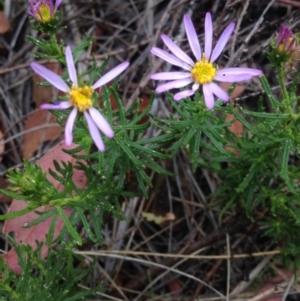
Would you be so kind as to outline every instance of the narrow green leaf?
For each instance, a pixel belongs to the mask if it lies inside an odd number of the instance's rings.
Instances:
[[[139,188],[141,189],[143,194],[145,198],[148,198],[148,193],[147,188],[145,184],[145,181],[150,187],[151,185],[151,181],[150,179],[144,171],[145,170],[135,168],[135,171],[138,183]]]
[[[126,155],[127,153],[128,158],[137,166],[142,167],[142,165],[141,161],[138,160],[132,152],[131,150],[122,139],[119,139],[116,135],[115,139],[118,143],[124,152]]]
[[[118,94],[115,90],[115,89],[110,88],[112,89],[109,90],[111,90],[116,102],[118,108],[118,112],[120,119],[120,123],[121,125],[125,125],[126,123],[125,115],[124,114],[124,108],[121,100]]]
[[[104,106],[106,110],[106,116],[107,120],[111,125],[112,123],[112,110],[111,105],[109,92],[108,88],[104,85],[102,88],[102,95]]]
[[[253,178],[253,177],[257,171],[257,170],[259,167],[260,163],[256,162],[253,162],[249,170],[249,172],[243,180],[242,182],[236,189],[237,192],[243,192],[249,184]]]
[[[140,153],[142,156],[146,153],[152,156],[154,156],[163,159],[165,159],[169,156],[160,153],[156,151],[151,149],[151,148],[144,147],[140,145],[135,142],[128,141],[128,143],[131,147],[136,149],[140,151]]]
[[[48,41],[46,42],[47,41],[42,42],[29,35],[27,35],[26,38],[32,43],[42,50],[47,51],[49,46],[49,42]]]
[[[93,210],[89,213],[91,213],[91,217],[93,222],[94,229],[97,240],[99,243],[103,243],[103,238],[101,232],[101,230],[103,226],[103,210],[99,209],[101,210],[97,209],[99,210],[93,211]]]
[[[4,215],[0,215],[0,220],[4,220],[11,219],[21,216],[32,211],[36,208],[38,207],[33,207],[33,208],[29,206],[19,211],[14,212],[5,214]]]
[[[70,221],[63,211],[61,207],[59,206],[55,206],[60,216],[65,224],[66,227],[69,233],[77,244],[80,245],[82,244],[82,240],[80,236],[77,232],[75,228],[72,225]]]
[[[222,154],[230,156],[231,154],[227,151],[224,148],[223,144],[219,142],[219,141],[215,139],[214,135],[210,132],[206,126],[201,126],[201,128],[204,134],[209,138],[212,143],[217,149]]]
[[[288,164],[289,156],[290,152],[291,142],[288,138],[283,145],[283,149],[281,153],[280,154],[280,159],[281,167],[280,174],[282,178],[286,179],[288,176]]]
[[[287,139],[285,143],[282,151],[280,155],[280,160],[281,166],[280,175],[285,182],[287,186],[291,192],[295,191],[294,184],[293,182],[288,175],[288,164],[291,147],[291,143],[292,144],[290,139]]]
[[[114,127],[115,130],[139,130],[141,131],[146,129],[150,126],[150,122],[144,122],[146,123],[136,125],[131,123],[124,125],[119,125]]]
[[[265,148],[272,146],[277,148],[278,147],[278,143],[282,143],[285,139],[286,138],[280,138],[273,141],[274,140],[266,141],[260,141],[256,143],[252,143],[244,144],[242,148],[244,150],[262,149]]]
[[[265,91],[268,98],[274,111],[278,111],[280,103],[279,105],[279,103],[275,98],[273,95],[271,88],[265,76],[263,75],[259,77],[261,83],[264,90]]]
[[[255,190],[257,189],[255,185],[251,185],[247,191],[247,195],[245,207],[246,207],[246,212],[249,217],[251,215],[251,211],[253,203],[253,198]]]
[[[9,190],[4,189],[0,189],[0,191],[1,193],[10,197],[14,199],[21,200],[27,200],[27,196],[13,192]]]
[[[170,103],[172,106],[177,112],[183,120],[188,120],[189,116],[187,115],[189,115],[186,111],[182,110],[178,104],[173,99],[169,101],[171,102]]]
[[[238,120],[249,130],[250,130],[251,133],[256,135],[260,137],[261,136],[258,132],[256,128],[251,125],[251,124],[247,122],[243,116],[236,110],[233,112],[237,120]]]
[[[129,124],[136,124],[144,117],[148,114],[152,105],[154,99],[154,95],[152,96],[151,97],[147,106],[143,111],[138,113],[137,116],[135,116]]]
[[[97,242],[95,237],[86,218],[84,213],[82,209],[78,207],[76,208],[78,215],[79,213],[80,218],[87,233],[89,237],[93,242]]]
[[[74,58],[74,62],[76,63],[81,55],[84,49],[85,49],[90,46],[94,39],[89,37],[86,35],[84,35],[83,39],[80,44],[72,49],[73,56]]]
[[[58,214],[55,214],[52,220],[50,225],[49,230],[46,236],[46,241],[45,243],[49,248],[53,242],[54,233],[55,231],[55,227],[57,222],[58,216]],[[54,210],[50,210],[53,212],[54,212]]]
[[[199,156],[200,146],[201,136],[201,132],[198,132],[197,134],[193,136],[193,138],[190,143],[191,159],[192,167],[193,171],[195,171],[197,166],[197,160]]]
[[[213,134],[217,141],[219,141],[224,144],[227,142],[225,138],[218,132],[215,130],[215,126],[212,126],[212,125],[206,118],[205,123],[205,124],[212,134]]]
[[[39,213],[37,214],[41,214],[41,216],[35,220],[29,223],[28,222],[26,226],[25,227],[25,228],[29,228],[34,226],[42,222],[47,219],[55,213],[55,210],[50,210],[46,212]]]
[[[244,113],[251,116],[268,119],[275,119],[286,120],[291,118],[289,114],[277,113],[279,114],[274,113],[260,112],[254,112],[246,110],[240,107],[240,110]]]
[[[192,126],[187,130],[187,134],[185,136],[185,140],[184,138],[183,144],[185,145],[189,144],[190,140],[192,139],[194,135],[196,135],[201,132],[198,128],[198,124],[197,120],[194,120]],[[198,133],[197,131],[198,129]]]
[[[182,145],[184,140],[185,140],[187,135],[188,135],[188,132],[187,132],[183,134],[176,142],[172,144],[173,145],[165,150],[167,151],[171,151],[173,152],[172,155],[176,155],[175,154],[181,146]],[[173,138],[175,138],[174,135]]]
[[[118,153],[117,148],[113,148],[110,152],[110,156],[108,162],[107,173],[107,177],[110,177],[114,170],[117,157],[118,157]]]

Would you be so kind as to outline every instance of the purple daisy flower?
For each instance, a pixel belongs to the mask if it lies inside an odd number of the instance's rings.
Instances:
[[[173,54],[171,54],[154,46],[151,50],[151,53],[174,65],[183,68],[184,72],[164,72],[151,75],[151,79],[156,80],[170,80],[170,81],[156,88],[156,92],[159,93],[175,88],[181,88],[193,83],[190,89],[174,94],[174,100],[178,101],[194,94],[202,84],[202,89],[206,106],[208,109],[212,109],[214,105],[214,95],[224,101],[228,101],[229,97],[227,93],[214,82],[238,82],[251,79],[252,77],[261,75],[262,71],[250,68],[226,68],[219,70],[214,63],[221,53],[226,45],[235,27],[234,23],[229,24],[220,37],[212,51],[213,29],[211,14],[207,13],[205,19],[205,45],[204,52],[201,51],[201,47],[199,43],[195,29],[189,15],[184,15],[184,23],[187,36],[191,49],[197,61],[193,60],[185,53],[167,36],[162,33],[161,37],[164,43]]]
[[[54,6],[52,0],[28,0],[28,2],[30,6],[30,11],[28,11],[29,16],[30,15],[38,21],[44,23],[46,23],[52,20],[58,8],[62,1],[63,0],[56,0],[55,4]]]
[[[287,53],[291,52],[296,49],[296,39],[294,38],[291,30],[283,25],[280,28],[277,38],[276,43],[276,47],[280,53]]]
[[[100,129],[108,138],[113,138],[114,133],[110,125],[98,110],[93,107],[91,98],[94,90],[104,85],[115,78],[127,68],[130,62],[124,62],[117,66],[102,77],[91,86],[86,85],[79,87],[78,85],[78,81],[72,54],[70,46],[66,46],[66,59],[69,76],[72,83],[71,89],[62,78],[50,70],[35,62],[31,63],[31,68],[38,74],[54,86],[59,90],[66,93],[69,97],[69,101],[56,102],[53,104],[45,104],[41,105],[40,109],[47,109],[62,110],[74,107],[67,120],[65,128],[65,141],[66,145],[71,146],[73,137],[72,133],[74,124],[78,111],[84,113],[91,136],[99,150],[103,152],[105,148],[104,144],[99,132]]]

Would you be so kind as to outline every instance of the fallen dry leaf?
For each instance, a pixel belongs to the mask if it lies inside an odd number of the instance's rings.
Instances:
[[[182,283],[177,279],[175,279],[167,283],[168,288],[169,292],[174,293],[172,294],[177,293],[181,291],[183,287]]]
[[[231,125],[229,128],[229,130],[237,136],[242,136],[244,130],[244,126],[243,125],[239,120],[235,120]],[[238,158],[240,154],[238,150],[230,146],[226,145],[225,148],[226,150],[230,151],[235,155],[236,155]],[[233,114],[227,114],[225,121],[228,122],[235,118]]]
[[[63,134],[60,134],[61,128],[55,121],[55,116],[46,110],[39,110],[30,115],[27,120],[24,127],[24,132],[31,129],[36,128],[36,130],[25,133],[22,137],[22,143],[23,157],[27,159],[31,158],[38,150],[41,144],[47,141],[59,138]]]
[[[243,134],[244,128],[243,124],[238,120],[235,120],[231,125],[229,128],[231,132],[235,134],[237,136],[241,136]],[[235,118],[233,114],[227,114],[225,121],[228,122],[234,119]]]
[[[10,24],[8,20],[3,12],[4,11],[0,11],[0,34],[3,34],[7,32],[10,28]]]
[[[244,92],[245,88],[243,85],[239,84],[237,84],[232,92],[230,96],[230,99],[233,99],[239,97]],[[230,90],[229,89],[232,85],[232,83],[223,82],[219,84],[222,89],[226,91]]]
[[[46,238],[52,219],[51,217],[37,225],[30,228],[23,228],[24,224],[29,223],[39,217],[34,211],[10,220],[5,221],[3,228],[3,233],[6,234],[14,231],[16,242],[24,242],[31,246],[34,250],[36,247],[36,240],[43,242],[45,242]],[[74,158],[62,151],[63,148],[67,148],[64,143],[60,143],[40,159],[37,163],[41,167],[44,172],[48,172],[49,169],[54,169],[53,160],[75,163],[76,161]],[[11,270],[18,274],[22,272],[21,268],[18,263],[18,257],[13,247],[7,254],[2,255],[3,258],[7,263]],[[86,186],[86,178],[84,172],[79,170],[74,170],[73,181],[78,187],[83,188]],[[27,207],[27,203],[19,200],[13,200],[13,201],[9,209],[9,213],[17,211]],[[58,217],[55,227],[53,238],[55,241],[64,225],[63,221]],[[55,179],[48,174],[48,178],[60,192],[64,188]],[[41,258],[45,258],[48,253],[48,248],[44,244],[41,250]],[[45,212],[52,208],[48,206],[44,206],[36,209],[36,211]],[[68,217],[71,213],[71,209],[69,208],[64,210],[64,212]],[[74,144],[70,147],[77,147]]]

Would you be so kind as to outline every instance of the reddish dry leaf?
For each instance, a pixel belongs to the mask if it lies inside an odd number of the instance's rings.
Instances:
[[[241,136],[243,133],[244,129],[243,125],[239,120],[235,120],[231,125],[229,129],[233,133],[237,136]],[[227,114],[225,121],[228,122],[234,119],[234,115],[232,114]]]
[[[30,228],[23,228],[24,223],[29,223],[39,217],[35,212],[31,212],[19,217],[5,221],[3,228],[3,233],[6,234],[11,232],[15,232],[15,240],[18,242],[24,242],[31,246],[34,250],[36,247],[36,240],[43,242],[45,242],[46,238],[45,236],[48,232],[53,217],[51,217],[39,224]],[[37,163],[41,167],[44,172],[48,172],[49,169],[54,169],[53,160],[75,163],[75,159],[62,151],[63,148],[67,148],[64,143],[60,143],[40,159]],[[18,257],[13,247],[8,253],[2,256],[11,270],[18,274],[22,272],[21,268],[18,263]],[[85,188],[87,180],[83,171],[75,170],[74,171],[73,180],[76,185],[81,188]],[[21,210],[27,206],[27,202],[16,200],[13,201],[9,209],[9,213]],[[64,226],[63,222],[59,217],[55,226],[53,239],[56,239]],[[48,174],[48,178],[60,192],[64,188],[55,179]],[[47,256],[48,250],[47,246],[43,246],[41,252],[41,257],[44,258]],[[36,211],[45,212],[52,208],[48,206],[44,206],[36,209]],[[68,217],[71,213],[71,209],[69,208],[64,210],[64,212]],[[72,145],[72,147],[76,147],[76,145]]]
[[[169,292],[174,294],[175,293],[179,293],[182,288],[182,283],[178,280],[176,279],[171,281],[167,284]]]
[[[235,120],[231,125],[229,128],[229,130],[235,134],[237,136],[241,136],[243,133],[244,129],[243,125],[239,120]],[[225,148],[226,150],[230,151],[238,157],[239,155],[239,153],[237,149],[231,147],[226,145]],[[225,121],[228,122],[235,118],[233,114],[227,114]]]
[[[233,99],[239,97],[244,92],[245,88],[243,85],[239,84],[240,85],[236,85],[230,96],[230,99]],[[230,90],[229,89],[232,85],[232,83],[223,82],[219,84],[221,88],[225,90],[226,91]]]
[[[60,137],[61,127],[57,125],[55,121],[55,117],[51,113],[46,110],[39,110],[30,115],[26,122],[24,128],[24,132],[31,129],[36,128],[36,130],[25,133],[22,138],[23,157],[28,159],[32,157],[38,150],[41,144],[47,141],[55,139]],[[54,125],[50,125],[50,124],[56,124]]]
[[[0,34],[3,34],[7,32],[10,28],[10,24],[4,13],[1,10],[0,12]]]

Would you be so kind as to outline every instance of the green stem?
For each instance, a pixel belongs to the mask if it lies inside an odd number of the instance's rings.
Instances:
[[[288,92],[286,88],[285,82],[284,73],[283,67],[278,67],[277,70],[278,78],[281,89],[283,96],[283,101],[282,101],[284,106],[285,112],[289,114],[293,120],[297,120],[299,117],[298,115],[294,114],[290,104],[290,98]]]
[[[15,299],[19,299],[20,297],[20,295],[15,291],[7,284],[6,284],[1,278],[0,283],[8,293],[12,295]]]
[[[50,35],[50,39],[53,46],[55,47],[56,53],[52,53],[52,55],[56,55],[59,54],[59,56],[63,56],[62,51],[61,53],[61,49],[57,41],[56,35],[52,33]]]
[[[283,103],[286,105],[284,106],[289,106],[289,96],[285,85],[284,72],[284,71],[282,67],[278,67],[277,70],[278,78],[281,89],[283,96]]]

